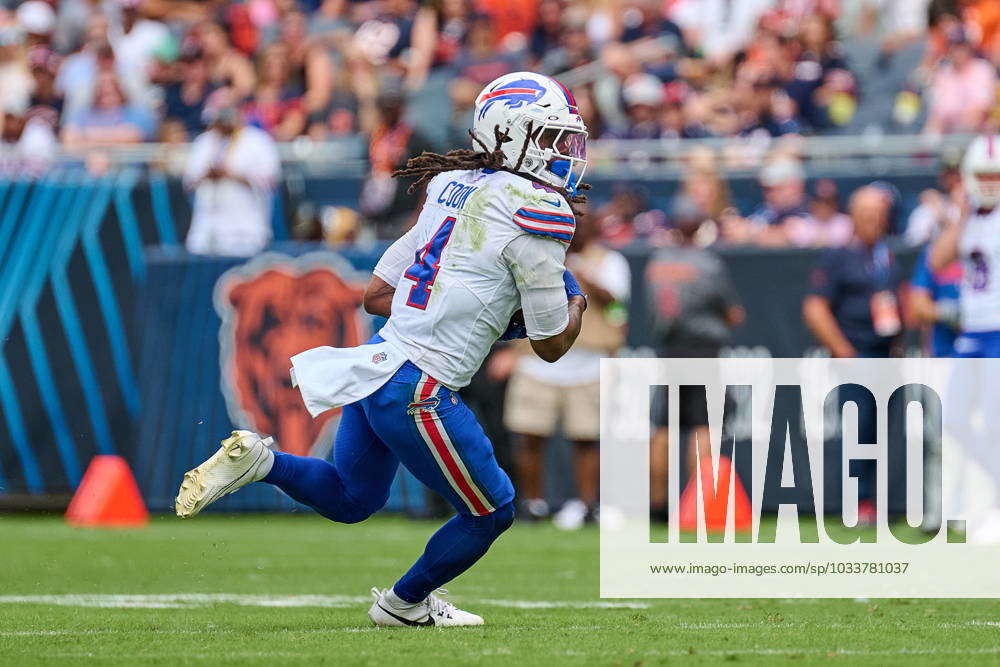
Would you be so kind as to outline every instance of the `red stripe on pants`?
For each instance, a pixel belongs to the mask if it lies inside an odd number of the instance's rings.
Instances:
[[[435,448],[450,474],[478,516],[490,513],[486,507],[472,489],[468,479],[462,473],[451,454],[444,439],[439,430],[433,414],[427,410],[420,409],[420,418]],[[428,380],[421,393],[421,400],[429,398],[437,384],[436,380],[428,376]]]

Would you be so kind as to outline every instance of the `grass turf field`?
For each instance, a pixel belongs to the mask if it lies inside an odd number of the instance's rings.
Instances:
[[[3,565],[0,571],[0,664],[21,666],[61,664],[173,665],[378,664],[656,665],[737,662],[748,664],[1000,664],[1000,602],[984,600],[630,600],[598,600],[597,529],[566,534],[546,525],[515,524],[478,566],[450,585],[453,601],[485,616],[486,627],[448,629],[374,629],[366,619],[370,586],[388,586],[417,555],[437,523],[378,517],[358,526],[335,525],[313,516],[201,516],[189,522],[164,515],[140,531],[81,530],[68,527],[58,518],[0,516]]]

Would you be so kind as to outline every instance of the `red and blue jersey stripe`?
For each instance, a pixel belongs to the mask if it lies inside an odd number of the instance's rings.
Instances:
[[[514,214],[514,222],[522,229],[533,234],[550,237],[566,243],[571,242],[575,227],[575,219],[573,215],[528,208],[520,208]]]

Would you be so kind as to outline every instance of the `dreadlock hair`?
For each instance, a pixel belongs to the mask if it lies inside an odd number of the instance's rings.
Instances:
[[[470,129],[469,134],[473,140],[482,150],[460,149],[453,150],[443,155],[425,150],[421,155],[408,159],[406,166],[393,172],[392,176],[398,178],[416,177],[415,181],[408,187],[407,192],[411,195],[420,186],[426,183],[439,173],[454,170],[472,170],[479,169],[504,170],[517,173],[523,163],[530,143],[537,138],[543,128],[533,129],[533,124],[529,121],[526,138],[519,157],[513,169],[504,166],[504,155],[501,149],[502,145],[513,140],[506,131],[501,131],[499,126],[494,126],[495,145],[492,150]],[[554,188],[572,204],[584,204],[587,200],[586,196],[580,193],[571,195],[565,188]],[[579,183],[576,190],[587,190],[591,188],[590,184]]]

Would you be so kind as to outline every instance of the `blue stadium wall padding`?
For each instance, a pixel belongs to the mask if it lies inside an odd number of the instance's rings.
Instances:
[[[135,287],[142,281],[146,270],[140,219],[132,198],[139,181],[139,173],[128,171],[95,179],[81,170],[66,168],[34,183],[26,181],[5,182],[0,199],[0,444],[0,493],[69,494],[75,488],[89,459],[97,453],[131,453],[131,424],[139,412],[138,393],[128,331]]]

